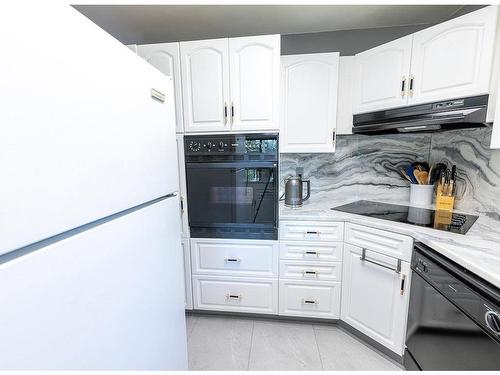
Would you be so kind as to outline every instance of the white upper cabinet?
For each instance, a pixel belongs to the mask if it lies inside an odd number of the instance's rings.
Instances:
[[[245,130],[278,129],[278,105],[280,46],[280,35],[266,35],[249,37],[233,38],[229,39],[231,103],[232,130]]]
[[[215,39],[211,40],[180,42],[182,87],[185,132],[221,131],[229,130],[230,125],[228,120],[229,90],[229,64],[228,39]]]
[[[281,57],[282,72],[281,109],[281,135],[280,152],[333,152],[335,148],[334,140],[336,124],[337,91],[339,60],[339,53],[325,53],[321,54],[290,55]]]
[[[260,36],[185,42],[180,42],[184,126],[186,132],[269,130],[279,128],[278,118],[280,39],[279,35]]]
[[[411,73],[413,80],[413,93],[409,92],[409,104],[414,104],[461,97],[488,94],[493,56],[497,19],[497,6],[490,6],[423,30],[414,34],[411,67]]]
[[[336,135],[347,135],[352,134],[353,116],[353,85],[355,74],[355,56],[341,56],[339,60],[338,88],[336,133]]]
[[[380,110],[403,106],[484,94],[490,93],[490,81],[494,56],[498,6],[489,6],[426,29],[411,35],[374,48],[356,55],[354,98],[354,114]]]
[[[176,132],[181,134],[184,130],[183,121],[181,85],[180,59],[179,43],[158,43],[156,44],[134,45],[129,46],[129,48],[135,47],[135,52],[163,73],[169,76],[173,79],[175,99]]]
[[[412,43],[413,36],[410,35],[360,53],[355,56],[355,74],[353,102],[353,109],[354,113],[358,113],[369,112],[387,108],[402,106],[407,105],[407,99],[406,88],[408,84],[408,77],[410,73],[410,66]]]

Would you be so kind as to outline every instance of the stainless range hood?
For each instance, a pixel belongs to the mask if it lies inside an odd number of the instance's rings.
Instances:
[[[355,115],[353,117],[353,133],[370,135],[377,134],[398,133],[425,132],[469,128],[474,128],[488,126],[486,122],[486,116],[488,100],[488,95],[469,97],[425,104]]]

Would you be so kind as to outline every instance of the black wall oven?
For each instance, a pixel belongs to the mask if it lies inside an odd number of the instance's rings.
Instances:
[[[415,243],[411,267],[412,273],[409,313],[407,327],[406,350],[404,359],[406,370],[500,370],[500,290],[421,243]]]
[[[184,140],[186,169],[188,212],[191,237],[196,238],[212,237],[221,238],[277,239],[278,217],[278,134],[224,134],[222,135],[201,135],[185,136]]]

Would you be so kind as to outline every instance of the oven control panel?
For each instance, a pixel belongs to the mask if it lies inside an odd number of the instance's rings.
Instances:
[[[261,134],[230,134],[208,135],[185,135],[184,140],[185,156],[198,156],[223,155],[227,156],[232,155],[278,155],[278,134],[259,133]]]
[[[233,150],[235,150],[238,145],[237,143],[232,143],[227,140],[220,139],[206,140],[198,140],[194,139],[187,142],[187,149],[186,151],[195,153],[212,152],[223,152]]]

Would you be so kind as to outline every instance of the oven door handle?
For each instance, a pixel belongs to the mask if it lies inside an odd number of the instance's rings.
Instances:
[[[261,161],[251,161],[249,162],[211,162],[205,163],[201,162],[193,163],[192,162],[186,163],[186,168],[191,169],[221,168],[235,168],[239,169],[244,168],[277,168],[277,162]]]

